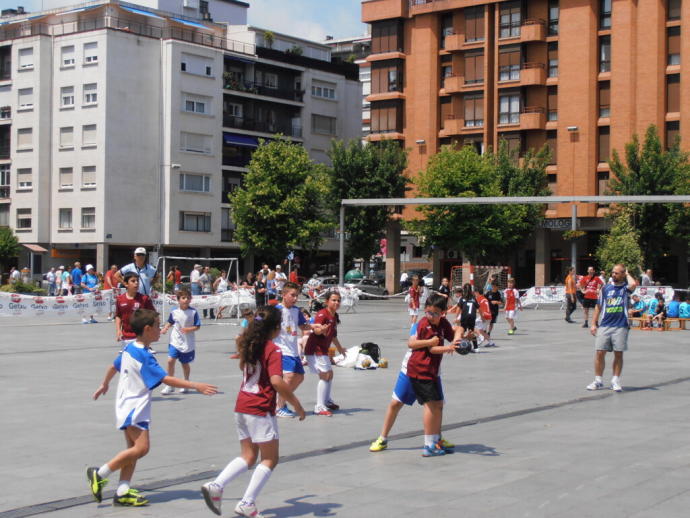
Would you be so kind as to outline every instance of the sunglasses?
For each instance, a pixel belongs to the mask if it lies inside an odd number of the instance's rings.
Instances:
[[[431,311],[425,311],[426,316],[430,318],[439,318],[442,314],[443,313]]]

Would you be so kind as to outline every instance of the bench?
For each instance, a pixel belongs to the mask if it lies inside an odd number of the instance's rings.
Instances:
[[[632,329],[639,328],[637,329],[642,329],[643,324],[645,320],[643,317],[629,317],[630,328]]]

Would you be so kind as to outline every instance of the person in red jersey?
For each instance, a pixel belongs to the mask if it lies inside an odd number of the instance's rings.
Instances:
[[[508,279],[507,288],[504,292],[505,307],[504,305],[506,319],[509,325],[508,334],[513,335],[517,329],[515,325],[515,319],[517,310],[522,310],[519,293],[515,287],[515,283],[514,279]]]
[[[588,267],[587,275],[582,278],[579,284],[580,289],[583,294],[582,304],[583,308],[585,321],[582,327],[585,328],[589,327],[588,322],[589,310],[595,308],[599,297],[599,293],[604,283],[598,275],[597,277],[594,267]]]
[[[424,406],[423,420],[424,434],[424,445],[422,456],[427,457],[443,455],[453,451],[445,448],[440,442],[443,407],[443,394],[440,381],[439,371],[443,354],[454,352],[456,342],[460,341],[462,334],[462,330],[459,326],[454,329],[444,315],[447,307],[447,299],[438,294],[433,294],[425,301],[425,316],[418,322],[416,335],[409,338],[408,346],[412,351],[407,364],[407,373],[418,402]],[[443,346],[444,339],[450,341],[450,345]]]
[[[420,307],[421,292],[422,288],[420,286],[420,280],[419,276],[415,275],[412,279],[412,283],[409,289],[408,296],[408,306],[410,318],[410,325],[414,325],[417,321]]]
[[[258,307],[256,314],[238,340],[238,346],[243,377],[235,408],[235,420],[240,441],[241,454],[230,462],[214,481],[203,484],[201,491],[207,505],[212,512],[221,515],[223,487],[254,465],[260,452],[261,462],[256,466],[244,495],[234,511],[241,516],[254,517],[261,516],[256,507],[256,500],[278,462],[279,454],[279,436],[276,415],[276,396],[278,392],[295,409],[300,421],[306,417],[300,402],[283,379],[281,350],[273,341],[281,332],[281,312],[273,306]]]
[[[149,297],[138,292],[139,286],[139,276],[134,272],[127,272],[124,277],[124,281],[126,292],[118,296],[115,302],[115,324],[116,340],[123,349],[126,343],[136,338],[136,334],[130,325],[130,319],[132,314],[138,309],[144,309],[155,310],[153,305]],[[150,352],[155,353],[152,348]]]

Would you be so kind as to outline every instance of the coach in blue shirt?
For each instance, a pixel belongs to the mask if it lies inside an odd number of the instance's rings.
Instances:
[[[78,294],[82,293],[82,288],[81,286],[83,273],[81,269],[81,265],[80,262],[75,262],[74,267],[70,274],[72,278],[73,288],[73,294]]]
[[[138,292],[144,295],[151,296],[152,290],[152,286],[157,277],[157,272],[155,267],[146,262],[146,249],[142,247],[137,247],[134,252],[134,262],[122,267],[115,275],[116,280],[124,285],[124,275],[129,272],[135,272],[139,277],[139,287]]]

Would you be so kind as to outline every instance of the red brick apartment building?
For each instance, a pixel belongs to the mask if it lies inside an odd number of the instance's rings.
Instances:
[[[362,0],[362,20],[372,26],[372,54],[367,58],[372,68],[370,140],[399,139],[410,151],[410,171],[421,170],[442,144],[471,144],[482,150],[504,138],[510,147],[523,151],[549,144],[553,157],[547,173],[554,195],[603,195],[610,173],[607,161],[613,148],[621,151],[634,133],[641,135],[651,123],[656,125],[665,144],[680,135],[685,149],[690,149],[690,78],[680,70],[690,70],[690,0]],[[570,244],[562,240],[562,231],[570,226],[570,206],[562,205],[549,207],[546,220],[531,243],[513,257],[512,265],[521,285],[561,280],[565,266],[570,264]],[[579,225],[589,235],[579,244],[578,271],[582,271],[592,260],[594,236],[606,228],[605,209],[590,203],[578,206]],[[678,243],[661,270],[668,282],[688,286],[687,248]],[[441,261],[447,271],[452,260]]]

